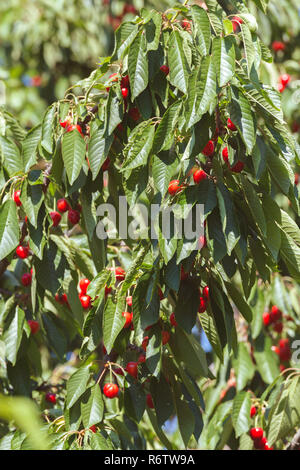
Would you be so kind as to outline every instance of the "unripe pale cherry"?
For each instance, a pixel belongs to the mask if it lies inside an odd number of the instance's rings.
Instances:
[[[193,175],[193,179],[196,184],[198,184],[202,181],[206,179],[207,179],[207,175],[205,171],[201,169],[199,169],[195,171]]]
[[[26,246],[19,245],[16,249],[16,253],[19,258],[22,259],[26,259],[28,257],[29,253],[29,248]]]
[[[22,285],[26,287],[27,286],[31,285],[32,279],[32,275],[29,273],[24,273],[21,278],[21,281]]]
[[[36,334],[39,331],[40,327],[39,323],[37,321],[33,320],[28,320],[28,324],[30,328],[31,332],[32,335]]]
[[[53,226],[55,227],[58,226],[61,220],[61,216],[59,212],[55,211],[51,211],[53,212],[50,212],[50,216],[53,222]]]
[[[106,383],[103,388],[103,392],[106,397],[111,399],[116,397],[117,396],[119,392],[119,388],[117,384],[111,383]]]
[[[126,366],[125,370],[126,370],[127,373],[136,379],[138,375],[138,366],[137,362],[129,362]]]
[[[68,214],[68,218],[69,222],[73,225],[76,225],[80,220],[80,214],[77,210],[69,209]]]
[[[84,278],[80,280],[79,285],[80,290],[82,294],[86,294],[88,286],[89,286],[90,282],[87,278]]]
[[[179,180],[173,180],[169,183],[168,190],[169,194],[173,196],[177,193],[178,190],[180,190]]]
[[[236,131],[237,129],[233,122],[232,122],[230,118],[228,118],[227,123],[228,130],[229,128],[232,131]]]
[[[59,212],[64,213],[68,211],[70,207],[66,199],[62,198],[57,201],[57,208]]]
[[[129,312],[122,312],[122,316],[125,318],[125,322],[124,327],[125,329],[130,327],[132,322],[133,317],[133,313]]]
[[[18,190],[13,193],[13,199],[17,206],[20,207],[22,204],[20,198],[21,192],[22,191]]]
[[[213,156],[215,146],[213,141],[211,139],[206,145],[202,151],[202,152],[205,156],[210,157],[212,154]]]

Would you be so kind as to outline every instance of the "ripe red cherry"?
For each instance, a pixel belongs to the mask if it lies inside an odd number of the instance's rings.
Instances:
[[[203,294],[202,292],[204,300],[207,302],[210,300],[209,293],[209,287],[207,286],[206,285],[203,289]]]
[[[106,285],[105,286],[105,296],[108,296],[112,290],[112,287],[110,287]]]
[[[232,131],[236,131],[237,129],[233,122],[232,122],[230,118],[228,118],[227,123],[227,127]]]
[[[137,378],[138,374],[138,364],[135,362],[129,362],[126,366],[125,370],[129,373],[128,374],[135,378]]]
[[[76,124],[77,125],[72,124],[66,127],[66,132],[71,132],[75,130],[77,130],[83,137],[83,133],[80,125]]]
[[[173,194],[174,196],[177,192],[181,187],[179,185],[179,180],[173,180],[169,183],[168,190],[169,194],[173,196]]]
[[[239,173],[244,169],[244,163],[242,161],[238,161],[231,169],[232,172]]]
[[[121,281],[125,279],[125,274],[126,274],[125,270],[121,267],[116,267],[115,272],[116,279],[119,281]]]
[[[110,161],[109,157],[107,157],[102,166],[102,170],[105,171],[107,171],[110,165]]]
[[[66,199],[62,198],[57,201],[57,208],[59,212],[64,213],[68,211],[70,207]]]
[[[13,193],[13,199],[16,204],[18,207],[22,205],[20,198],[21,191],[19,190],[18,190]]]
[[[213,141],[211,139],[206,145],[202,151],[203,154],[208,157],[212,155],[213,155],[215,146]]]
[[[175,314],[173,312],[170,316],[170,321],[171,325],[175,327],[177,326],[177,322],[175,318]]]
[[[274,41],[272,44],[272,49],[276,52],[285,50],[285,44],[283,42],[279,41]]]
[[[128,306],[132,306],[132,296],[127,296],[126,301],[126,302]]]
[[[39,331],[40,327],[38,322],[33,320],[28,320],[28,324],[30,328],[31,332],[32,335],[36,334]]]
[[[252,406],[250,410],[250,417],[253,418],[256,414],[257,410],[255,406]]]
[[[280,76],[280,80],[282,84],[282,85],[286,86],[290,81],[291,78],[289,74],[282,74],[284,75]]]
[[[55,295],[55,299],[58,303],[63,304],[67,304],[68,302],[67,295],[64,293],[60,295],[57,292]]]
[[[164,330],[163,332],[162,330],[162,344],[164,345],[168,343],[170,338],[170,333],[168,331]]]
[[[147,394],[146,398],[146,402],[148,407],[153,409],[154,407],[153,399],[152,398],[151,394]]]
[[[205,297],[200,296],[199,303],[198,312],[200,313],[204,313],[206,310],[206,302],[204,298]]]
[[[188,20],[184,19],[181,23],[181,25],[186,31],[190,31],[191,29],[191,24]]]
[[[65,121],[60,121],[60,126],[63,128],[69,127],[71,124],[71,118],[69,117],[68,119],[67,117]]]
[[[97,431],[97,429],[96,425],[92,425],[89,429],[94,433],[98,432]]]
[[[264,448],[267,443],[267,439],[264,437],[260,438],[262,439],[255,439],[254,441],[254,445],[255,449],[262,450],[264,450]]]
[[[60,216],[59,212],[53,211],[51,213],[50,211],[50,216],[53,222],[53,226],[55,227],[58,226],[61,220],[61,214]]]
[[[123,12],[124,15],[129,13],[133,14],[137,14],[137,11],[133,5],[125,3],[127,4],[124,5]]]
[[[116,397],[117,396],[119,392],[119,388],[117,384],[111,383],[107,383],[104,385],[103,392],[106,397],[111,399]]]
[[[23,286],[29,286],[31,284],[32,280],[32,275],[29,273],[24,273],[21,278],[21,282]]]
[[[81,291],[82,294],[86,294],[88,286],[89,286],[90,282],[87,278],[82,278],[84,279],[81,279],[79,283],[79,287]]]
[[[274,329],[275,331],[280,334],[281,332],[282,334],[283,328],[283,323],[281,322],[277,322],[276,324],[275,322]]]
[[[170,74],[169,73],[169,67],[166,65],[162,65],[160,68],[161,71],[166,75]]]
[[[124,373],[122,368],[118,367],[114,369],[114,372],[119,375],[124,376]]]
[[[141,354],[138,359],[138,364],[145,363],[146,361],[146,356],[143,354]]]
[[[223,160],[228,166],[229,164],[229,156],[228,147],[224,147],[226,148],[223,148],[222,153]]]
[[[123,77],[122,77],[121,81],[121,85],[122,89],[123,87],[128,88],[130,83],[129,80],[129,76],[127,75]]]
[[[79,294],[79,298],[83,308],[85,309],[89,309],[91,306],[91,297],[88,295],[83,294]]]
[[[285,85],[284,85],[281,83],[280,82],[277,86],[278,91],[281,93],[283,93],[283,92],[285,89]]]
[[[263,429],[259,427],[255,428],[251,428],[250,431],[250,436],[252,440],[258,440],[262,439],[263,435]]]
[[[203,180],[207,179],[207,175],[205,171],[201,169],[197,170],[196,170],[193,175],[193,179],[196,184],[198,184]]]
[[[56,395],[52,393],[47,393],[45,397],[45,400],[50,403],[54,405],[55,403],[56,405]]]
[[[142,348],[144,349],[145,353],[149,342],[149,338],[147,335],[145,338],[144,336],[142,343]]]
[[[126,99],[128,97],[129,93],[129,89],[127,88],[122,88],[121,91],[123,98]]]
[[[269,312],[264,312],[263,315],[263,322],[266,327],[268,327],[272,322],[271,317]]]
[[[239,17],[238,16],[234,16],[232,20],[232,22],[233,28],[235,33],[239,27],[240,24],[243,24],[243,20]]]
[[[16,249],[16,253],[18,257],[22,259],[26,259],[28,257],[29,253],[29,248],[26,246],[19,245]]]
[[[132,325],[131,324],[133,317],[133,313],[129,312],[122,312],[122,316],[126,319],[125,320],[124,328],[128,328]]]
[[[271,322],[276,322],[282,319],[282,313],[280,309],[275,305],[273,305],[271,309],[270,316]]]
[[[69,222],[73,225],[76,225],[80,220],[80,213],[78,211],[71,209],[69,209],[68,214],[68,218]]]
[[[134,107],[129,109],[128,114],[135,122],[139,120],[141,116],[139,111],[137,107]]]

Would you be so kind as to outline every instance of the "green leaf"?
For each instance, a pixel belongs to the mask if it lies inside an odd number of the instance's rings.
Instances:
[[[101,422],[103,418],[104,405],[101,390],[99,384],[96,383],[94,386],[87,390],[87,391],[81,400],[81,411],[83,423],[85,428],[88,428],[92,426]]]
[[[122,315],[122,307],[121,309],[109,298],[106,303],[103,318],[103,339],[104,345],[109,355],[113,347],[115,341],[117,337],[123,328],[125,323],[125,319]]]
[[[255,348],[254,355],[256,362],[258,370],[264,382],[271,384],[276,378],[279,374],[278,362],[277,355],[271,350],[272,344],[271,338],[267,337],[259,336],[255,342]]]
[[[4,259],[8,255],[18,246],[19,242],[19,226],[18,222],[16,205],[13,200],[8,200],[3,204],[1,204],[0,211],[0,260]]]
[[[235,434],[238,439],[241,435],[249,430],[251,423],[250,413],[251,405],[251,396],[249,392],[239,392],[235,397],[233,401],[232,416],[232,422],[235,430]]]
[[[246,177],[242,177],[242,186],[251,212],[253,217],[254,222],[264,236],[266,236],[267,228],[266,221],[263,209],[262,203],[257,193],[258,191],[249,181]]]
[[[126,158],[124,163],[122,167],[122,170],[134,169],[135,168],[146,165],[150,152],[151,152],[155,130],[153,124],[152,126],[149,121],[147,126],[143,122],[139,132],[135,132],[134,136],[134,140],[129,139],[128,145],[124,151]]]
[[[2,155],[3,159],[3,164],[9,175],[10,176],[16,175],[16,174],[24,172],[24,168],[23,161],[19,148],[13,140],[1,136],[0,138]]]
[[[157,50],[159,46],[159,42],[161,33],[162,21],[162,17],[161,13],[157,12],[153,9],[150,14],[151,14],[151,19],[146,23],[145,30],[147,49],[148,51]]]
[[[222,225],[222,227],[226,242],[228,255],[230,255],[232,251],[237,243],[240,237],[240,232],[237,220],[236,218],[234,205],[229,191],[224,184],[219,183],[217,186],[217,195]]]
[[[181,388],[179,384],[176,384],[176,387],[174,387],[174,400],[178,421],[178,425],[181,436],[184,443],[185,447],[187,447],[195,426],[195,419],[193,414],[186,400],[182,396],[181,392]]]
[[[172,85],[179,89],[185,94],[187,93],[190,70],[186,57],[183,45],[183,39],[179,31],[173,30],[170,35],[168,45],[168,62],[170,70],[169,76],[170,82]]]
[[[255,368],[246,345],[240,342],[238,346],[238,351],[237,358],[233,359],[233,364],[237,385],[237,391],[240,391],[244,389],[249,381],[252,380],[253,376],[255,372]]]
[[[52,153],[53,149],[53,130],[54,122],[56,111],[56,104],[50,106],[45,114],[42,125],[42,137],[41,144],[44,149],[50,154]]]
[[[181,109],[181,103],[182,102],[178,101],[171,105],[165,113],[155,133],[153,144],[153,153],[158,153],[163,150],[169,150],[174,140],[174,133],[177,126],[179,114]]]
[[[93,180],[95,180],[98,175],[101,168],[108,154],[113,141],[113,135],[107,136],[103,135],[103,128],[99,127],[97,131],[93,133],[89,142],[88,147],[88,156],[91,172],[92,172]]]
[[[247,65],[248,77],[250,77],[252,66],[254,62],[255,56],[255,48],[254,48],[252,36],[249,28],[247,24],[244,23],[240,24],[240,25],[242,37],[243,38],[245,57],[246,63]]]
[[[131,93],[131,97],[132,101],[144,91],[148,84],[148,64],[146,46],[146,40],[144,34],[139,34],[135,39],[131,45],[129,50],[128,59],[128,68],[130,81]]]
[[[40,124],[29,131],[26,136],[22,143],[23,155],[24,171],[27,172],[30,168],[32,166],[36,163],[37,159],[37,150],[41,135],[42,128]]]
[[[112,60],[116,58],[119,60],[124,56],[132,42],[133,42],[138,33],[138,25],[133,24],[130,22],[123,22],[117,30],[115,34],[115,47],[113,55]]]
[[[248,100],[240,90],[237,87],[233,86],[231,87],[232,93],[232,97],[231,101],[229,105],[230,117],[238,129],[245,144],[247,150],[249,154],[250,154],[256,142],[256,123],[254,114],[252,112],[250,104]]]
[[[225,284],[228,292],[232,300],[240,312],[249,323],[251,322],[252,318],[252,312],[250,307],[242,295],[234,285],[234,284],[230,282],[226,282]]]
[[[64,134],[62,144],[62,155],[68,178],[70,184],[72,185],[79,175],[82,168],[85,157],[86,149],[86,145],[85,141],[77,129]]]
[[[85,366],[80,368],[74,373],[72,375],[67,382],[67,388],[66,386],[67,391],[66,402],[67,409],[70,409],[84,393],[85,393],[90,376],[89,366]]]
[[[230,37],[218,37],[213,39],[212,54],[212,58],[215,65],[219,86],[222,87],[228,83],[232,78],[234,74],[235,70],[235,55],[234,40]]]
[[[25,314],[23,310],[17,307],[15,313],[9,326],[5,331],[4,338],[6,355],[7,359],[11,362],[12,365],[15,365],[19,348],[20,346],[23,334],[23,330],[25,321]]]
[[[211,35],[211,31],[209,19],[206,11],[202,8],[197,5],[191,5],[191,12],[197,35],[197,38],[199,42],[199,47],[201,54],[205,56],[209,54],[210,50]]]

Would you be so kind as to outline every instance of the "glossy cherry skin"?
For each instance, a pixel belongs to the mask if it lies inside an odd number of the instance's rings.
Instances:
[[[16,249],[16,253],[18,257],[22,259],[26,259],[28,257],[29,253],[29,248],[26,246],[19,245]]]
[[[125,320],[124,328],[129,328],[131,325],[133,317],[133,313],[129,312],[122,312],[122,316],[126,319]]]
[[[210,287],[206,286],[203,288],[203,292],[202,293],[203,297],[207,303],[210,299],[209,292],[209,288]]]
[[[135,378],[137,378],[138,374],[138,366],[137,362],[129,362],[126,366],[125,370],[129,373],[128,374]]]
[[[232,131],[236,131],[237,129],[233,122],[232,122],[230,118],[228,118],[227,123],[228,130],[229,128]]]
[[[119,392],[119,388],[117,384],[111,383],[107,383],[104,385],[103,392],[106,397],[111,399],[116,397],[117,396]]]
[[[180,188],[179,184],[179,180],[173,180],[169,183],[168,190],[169,194],[173,196],[174,195],[175,195]]]
[[[126,274],[124,269],[121,267],[116,267],[115,270],[115,275],[117,280],[119,281],[123,281],[125,278],[125,274]]]
[[[69,222],[73,225],[76,225],[80,220],[80,214],[77,210],[69,209],[68,214],[68,218]]]
[[[204,313],[206,310],[206,302],[204,298],[205,297],[200,296],[199,300],[199,304],[198,311],[200,313]]]
[[[22,205],[20,198],[21,192],[22,191],[18,190],[13,193],[13,199],[14,201],[18,207]]]
[[[89,309],[91,306],[91,297],[88,295],[83,294],[79,294],[79,298],[83,308],[85,309]]]
[[[263,435],[263,429],[259,427],[255,428],[251,428],[250,431],[250,435],[251,439],[255,440],[259,439],[262,439]]]
[[[59,212],[63,213],[67,212],[70,208],[68,203],[66,199],[62,198],[57,201],[57,208]]]
[[[28,320],[28,324],[30,328],[31,332],[32,335],[36,334],[39,331],[40,327],[39,323],[37,321],[33,320]]]
[[[54,405],[55,403],[56,405],[56,395],[53,393],[47,393],[45,397],[45,400],[50,403]]]
[[[32,279],[32,275],[29,273],[24,273],[21,278],[21,281],[22,285],[26,287],[27,286],[31,285]]]
[[[202,151],[202,152],[205,156],[209,157],[213,155],[215,146],[213,141],[211,139],[206,145]]]
[[[61,220],[61,215],[60,213],[56,211],[52,211],[51,213],[50,211],[50,216],[53,222],[53,226],[55,227],[58,226]]]
[[[169,67],[166,65],[162,65],[160,68],[161,71],[166,75],[170,74],[169,73]]]
[[[88,286],[89,286],[90,282],[87,278],[84,278],[80,280],[79,285],[80,290],[82,294],[86,294]]]
[[[205,171],[201,169],[199,169],[195,171],[193,175],[193,179],[195,183],[195,184],[199,184],[202,181],[206,179],[207,179],[207,175]]]

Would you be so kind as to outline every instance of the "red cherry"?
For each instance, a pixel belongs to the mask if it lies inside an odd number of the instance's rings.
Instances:
[[[40,327],[40,326],[38,322],[33,320],[28,320],[28,324],[30,328],[31,332],[32,335],[36,334],[39,331]]]
[[[81,294],[86,294],[88,286],[89,286],[90,282],[87,278],[82,278],[84,279],[81,279],[79,283],[79,287],[81,291]]]
[[[280,80],[282,84],[282,85],[286,86],[290,81],[291,78],[289,74],[282,74],[284,75],[280,76]]]
[[[284,43],[280,41],[274,41],[272,44],[272,49],[276,52],[285,50],[285,46],[286,47]]]
[[[117,384],[111,383],[107,383],[104,385],[103,392],[106,397],[111,399],[116,397],[117,396],[119,392],[119,388]]]
[[[53,222],[53,226],[55,227],[58,226],[61,220],[61,214],[60,216],[59,212],[53,211],[51,213],[50,211],[50,216]]]
[[[16,253],[18,257],[22,259],[26,259],[28,257],[29,253],[29,248],[26,246],[19,245],[16,249]]]
[[[127,88],[122,88],[121,91],[123,98],[126,99],[128,97],[129,93],[129,89]]]
[[[222,153],[223,160],[229,167],[229,156],[228,147],[224,147],[226,148],[223,148]]]
[[[114,372],[119,375],[124,376],[124,373],[122,369],[118,367],[114,369]]]
[[[107,287],[109,286],[105,285],[105,296],[107,296],[111,293],[112,289],[112,287]]]
[[[137,378],[138,374],[138,364],[135,362],[129,362],[126,366],[125,370],[129,373],[128,374],[135,378]]]
[[[196,184],[198,184],[203,180],[207,179],[207,175],[205,171],[201,169],[197,170],[196,170],[193,175],[193,179]]]
[[[279,348],[282,349],[289,347],[289,339],[285,338],[286,339],[280,339],[279,344]]]
[[[273,445],[271,448],[267,442],[264,446],[263,450],[274,450],[274,449]]]
[[[281,322],[277,322],[276,324],[275,322],[274,329],[275,331],[280,334],[281,332],[282,334],[283,328],[283,323]]]
[[[32,275],[29,273],[24,273],[21,278],[21,282],[23,286],[29,286],[31,284],[32,280]]]
[[[162,344],[164,345],[168,343],[170,338],[170,333],[168,331],[164,330],[163,332],[162,330]]]
[[[204,313],[206,310],[206,302],[204,298],[205,297],[200,296],[199,303],[198,312],[200,313]]]
[[[205,236],[200,236],[199,239],[199,244],[200,248],[199,248],[200,250],[207,245],[207,241]]]
[[[129,88],[130,83],[129,80],[129,76],[127,75],[121,78],[121,88]]]
[[[250,410],[250,417],[253,418],[256,414],[257,410],[255,406],[252,406]]]
[[[58,303],[63,304],[67,304],[68,302],[67,295],[64,293],[60,295],[57,292],[55,295],[55,299]]]
[[[57,208],[59,212],[64,213],[68,211],[70,207],[66,199],[62,198],[57,201]]]
[[[263,315],[263,322],[266,327],[268,327],[272,322],[271,317],[269,313],[270,312],[264,312]]]
[[[181,25],[186,31],[190,31],[191,29],[191,25],[190,21],[189,21],[185,19],[183,21],[182,19]]]
[[[138,359],[138,364],[145,363],[146,361],[146,356],[143,354],[141,354]]]
[[[139,111],[137,107],[133,107],[135,108],[130,108],[128,112],[128,114],[135,122],[139,120],[141,116]]]
[[[267,439],[264,437],[260,438],[262,439],[255,439],[254,441],[254,445],[255,449],[261,450],[265,450],[264,449],[265,444],[267,444]]]
[[[126,299],[126,302],[128,306],[132,306],[132,296],[128,296]]]
[[[280,368],[280,372],[282,372],[286,369],[285,365],[281,364],[280,363],[279,370]]]
[[[96,425],[92,425],[89,429],[94,433],[98,432],[97,431],[97,429]]]
[[[117,280],[119,281],[123,281],[125,278],[125,274],[126,274],[125,270],[121,267],[116,267],[115,270],[115,275]]]
[[[83,308],[85,309],[89,309],[91,306],[91,297],[88,295],[83,294],[79,294],[79,298]]]
[[[170,321],[171,325],[175,327],[177,326],[177,322],[175,318],[175,314],[173,312],[170,316]]]
[[[110,161],[109,157],[107,157],[102,166],[102,170],[105,171],[107,171],[110,165]]]
[[[244,163],[242,161],[238,161],[231,169],[232,172],[239,173],[244,169]]]
[[[237,129],[233,122],[232,122],[230,118],[228,118],[227,123],[227,127],[232,131],[236,131]]]
[[[77,130],[83,137],[83,134],[81,126],[77,124],[76,125],[72,124],[66,127],[66,132],[71,132],[75,130]]]
[[[18,207],[22,205],[20,198],[21,191],[19,190],[18,190],[13,193],[13,199],[16,204]]]
[[[124,15],[127,14],[132,14],[136,15],[137,13],[137,11],[133,5],[129,4],[125,4],[123,9],[123,13]]]
[[[297,172],[295,175],[295,185],[298,185],[299,181],[299,175]]]
[[[72,122],[71,118],[69,117],[64,121],[60,121],[60,125],[62,128],[66,128],[70,126]]]
[[[177,191],[181,189],[181,186],[179,186],[179,180],[173,180],[169,183],[168,190],[169,194],[173,196],[177,193]]]
[[[45,397],[45,400],[50,403],[54,405],[56,404],[56,395],[52,393],[47,393]]]
[[[282,313],[280,309],[275,305],[271,308],[270,316],[271,322],[276,322],[282,319]]]
[[[202,294],[205,301],[206,302],[208,302],[210,300],[209,291],[209,287],[207,286],[206,285],[203,289],[203,290]]]
[[[154,407],[153,399],[152,398],[151,394],[147,394],[146,398],[146,402],[148,407],[153,409]]]
[[[281,93],[283,93],[283,92],[285,89],[285,85],[284,85],[281,83],[280,82],[277,86],[278,91]]]
[[[71,224],[74,225],[78,224],[78,223],[80,220],[80,213],[78,211],[71,209],[69,209],[68,214],[68,219]]]
[[[147,347],[149,343],[149,337],[147,336],[143,338],[142,345],[143,350],[146,352]]]
[[[183,266],[181,266],[180,276],[180,280],[184,280],[188,279],[189,275],[189,273],[186,273],[184,270]]]
[[[162,65],[160,68],[161,71],[166,75],[170,74],[169,73],[169,67],[166,65]]]
[[[255,428],[251,428],[250,431],[250,436],[252,440],[260,440],[263,436],[263,429],[259,427]]]
[[[132,325],[131,324],[133,317],[133,313],[129,312],[122,312],[122,316],[126,319],[125,320],[124,328],[128,328]]]
[[[213,141],[211,139],[206,145],[202,151],[202,152],[205,156],[210,157],[212,154],[213,156],[215,146]]]
[[[238,16],[234,16],[232,20],[232,22],[233,28],[235,33],[239,27],[240,24],[243,24],[243,20],[239,17]]]

